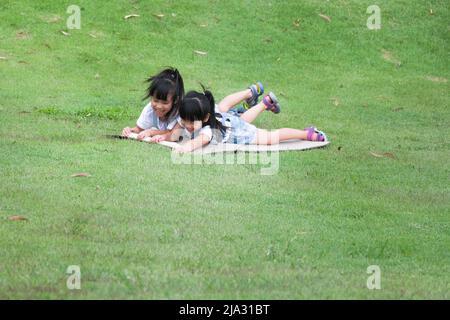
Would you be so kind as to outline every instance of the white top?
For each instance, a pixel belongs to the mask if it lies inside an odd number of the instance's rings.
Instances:
[[[213,135],[213,131],[209,125],[207,125],[196,131],[191,135],[191,139],[196,137],[201,134],[205,135],[212,144],[217,144],[218,142],[216,136]],[[221,143],[226,143],[228,140],[230,135],[231,129],[230,123],[226,123],[224,127],[225,128],[225,132],[220,132],[220,133],[221,139],[222,137]],[[216,117],[217,121],[222,121],[221,118]],[[220,129],[215,129],[218,130]]]
[[[144,108],[137,122],[137,126],[145,130],[148,129],[154,128],[158,130],[172,130],[175,125],[176,125],[177,121],[177,115],[173,116],[166,121],[162,121],[156,114],[152,107],[150,101]]]
[[[213,137],[213,134],[211,129],[209,125],[203,127],[196,132],[194,132],[193,136],[196,137],[198,135],[203,135],[207,137],[209,142],[210,141],[211,141]]]

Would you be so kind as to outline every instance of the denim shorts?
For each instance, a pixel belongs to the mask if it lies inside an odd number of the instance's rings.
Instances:
[[[222,123],[227,127],[231,127],[231,129],[228,138],[226,141],[227,143],[240,144],[252,144],[256,142],[256,138],[257,128],[253,125],[241,119],[240,117],[233,113],[222,113]]]

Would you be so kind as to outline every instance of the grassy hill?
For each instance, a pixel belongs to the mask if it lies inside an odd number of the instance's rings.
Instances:
[[[76,1],[81,9],[81,30],[69,30],[66,26],[68,1],[4,1],[0,2],[0,257],[0,298],[76,299],[81,298],[259,299],[360,298],[449,298],[450,233],[449,228],[449,125],[450,121],[449,12],[448,1],[376,1],[381,10],[381,30],[368,30],[366,9],[374,1],[205,1]],[[120,133],[122,128],[134,124],[144,104],[145,78],[168,65],[177,67],[184,77],[186,89],[198,89],[201,82],[213,90],[217,100],[258,80],[279,96],[283,109],[279,115],[264,113],[255,123],[262,128],[317,126],[325,131],[332,142],[326,149],[279,153],[279,171],[271,176],[260,175],[264,164],[207,165],[173,165],[169,150],[160,146],[107,139],[104,135]],[[67,290],[68,265],[80,265],[82,290]],[[381,270],[381,290],[367,290],[367,266],[378,265]],[[26,221],[9,220],[14,215],[24,216]],[[80,172],[90,173],[90,177],[71,177]],[[125,20],[128,14],[140,15]]]

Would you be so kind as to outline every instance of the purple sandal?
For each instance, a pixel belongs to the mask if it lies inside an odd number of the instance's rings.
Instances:
[[[324,142],[328,141],[326,134],[322,131],[320,131],[315,127],[309,127],[304,129],[306,132],[307,130],[307,140],[310,141],[315,141]],[[316,139],[313,140],[313,135],[316,134],[317,134]]]
[[[265,104],[266,108],[266,110],[271,111],[277,114],[281,112],[281,106],[279,103],[277,98],[273,92],[268,92],[270,93],[263,98],[263,103]]]

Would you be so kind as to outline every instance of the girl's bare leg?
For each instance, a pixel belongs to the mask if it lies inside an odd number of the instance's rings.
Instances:
[[[266,108],[265,104],[262,101],[255,106],[249,109],[241,115],[241,119],[249,123],[252,123]]]
[[[293,139],[307,140],[307,136],[308,132],[304,130],[293,129],[289,128],[284,128],[272,131],[268,131],[263,129],[258,129],[256,136],[256,144],[261,145],[266,145],[277,144],[282,141]],[[317,133],[313,133],[312,139],[314,142],[317,138]]]
[[[231,94],[227,96],[218,103],[218,107],[221,113],[222,112],[228,112],[229,110],[243,101],[252,97],[252,93],[250,89],[246,89],[246,90],[241,91]]]

